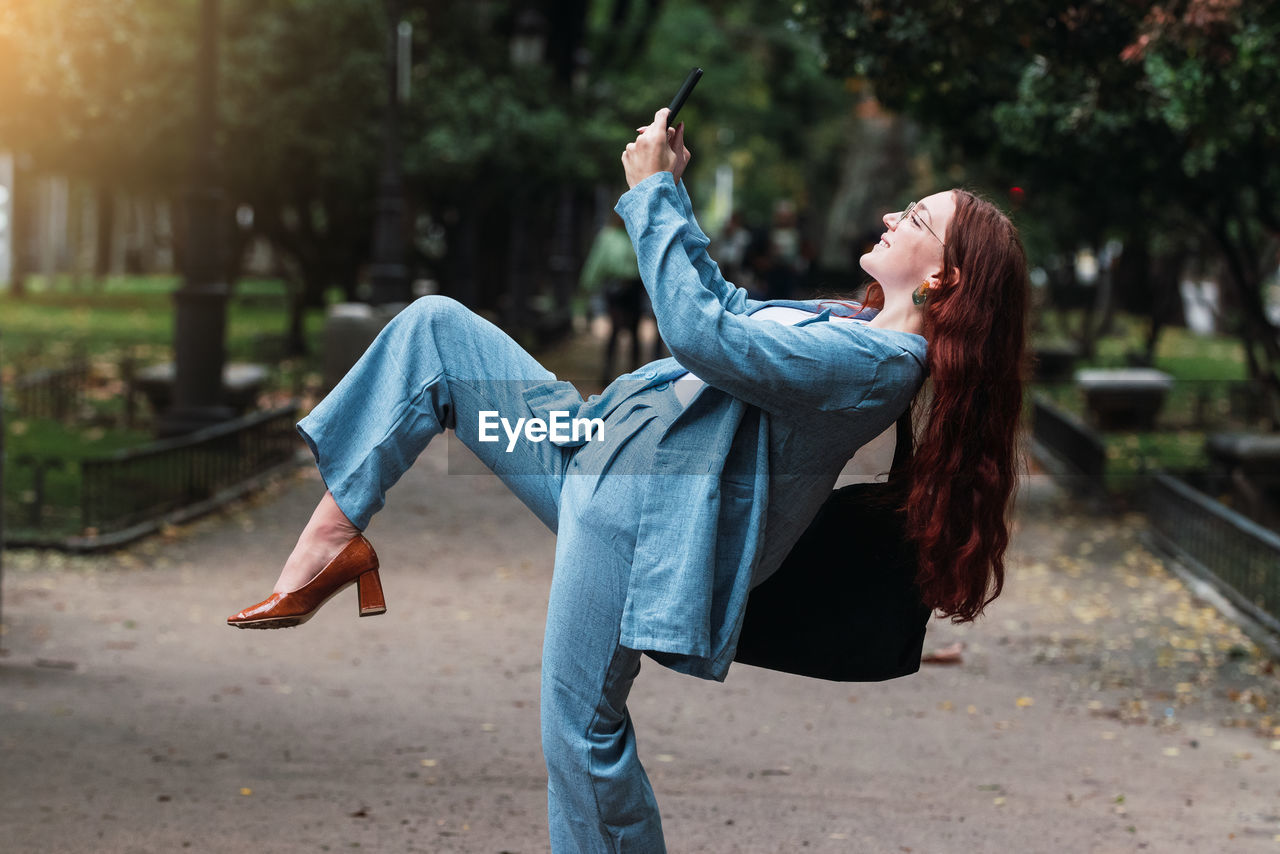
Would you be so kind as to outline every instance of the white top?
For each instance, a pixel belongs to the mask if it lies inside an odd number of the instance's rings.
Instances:
[[[767,306],[749,314],[750,319],[775,322],[786,325],[792,325],[814,316],[814,312],[783,306]],[[686,408],[689,403],[706,384],[690,371],[673,380],[673,389],[682,406]],[[828,321],[839,322],[865,323],[868,321],[832,314],[828,316]]]

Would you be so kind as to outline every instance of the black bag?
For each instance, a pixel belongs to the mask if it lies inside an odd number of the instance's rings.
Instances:
[[[915,543],[906,539],[904,513],[894,509],[905,485],[900,473],[911,452],[910,410],[897,421],[897,445],[887,483],[856,483],[833,491],[778,570],[750,593],[734,661],[775,670],[834,681],[883,681],[919,671],[926,626],[932,612],[922,601],[914,580],[918,563]]]

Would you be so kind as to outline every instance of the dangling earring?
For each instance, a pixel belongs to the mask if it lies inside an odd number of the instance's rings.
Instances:
[[[917,306],[921,306],[925,303],[928,296],[929,282],[925,279],[920,287],[913,291],[912,296],[913,303]]]

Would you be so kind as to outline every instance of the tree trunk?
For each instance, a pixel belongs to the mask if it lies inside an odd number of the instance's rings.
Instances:
[[[1231,237],[1225,225],[1220,223],[1212,228],[1212,235],[1222,250],[1227,269],[1226,280],[1236,298],[1242,322],[1241,331],[1254,380],[1267,392],[1269,418],[1273,426],[1280,423],[1280,353],[1280,334],[1266,316],[1262,294],[1263,277],[1257,259],[1246,253],[1240,243]]]
[[[226,212],[225,232],[227,236],[227,257],[225,261],[225,266],[228,285],[233,286],[244,274],[245,257],[254,235],[252,230],[240,226],[233,208]]]
[[[1183,323],[1179,286],[1186,257],[1183,251],[1159,253],[1151,266],[1150,282],[1151,290],[1151,324],[1145,346],[1145,359],[1147,364],[1153,364],[1161,331],[1165,326]]]
[[[115,198],[113,188],[106,184],[101,184],[96,189],[95,250],[93,273],[100,289],[112,270],[112,255],[115,221]]]
[[[303,283],[290,280],[287,284],[288,292],[288,323],[286,331],[285,352],[287,356],[305,356],[309,353],[305,333],[306,295],[307,288]]]
[[[11,230],[11,279],[10,292],[14,297],[23,298],[26,293],[26,281],[29,273],[30,251],[29,253],[30,234],[32,230],[32,213],[31,194],[34,184],[34,180],[30,171],[22,166],[22,155],[15,157],[12,179]]]
[[[1097,340],[1111,332],[1113,326],[1115,305],[1114,292],[1114,271],[1110,267],[1106,269],[1099,269],[1095,285],[1095,293],[1092,307],[1086,316],[1084,350],[1091,357],[1096,351]],[[1098,253],[1095,246],[1093,250],[1096,258]]]

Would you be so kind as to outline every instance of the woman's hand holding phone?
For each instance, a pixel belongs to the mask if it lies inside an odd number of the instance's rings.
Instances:
[[[702,69],[694,67],[691,71],[667,108],[658,109],[650,126],[637,129],[638,136],[635,142],[628,144],[622,158],[629,187],[633,187],[648,177],[660,171],[671,171],[678,183],[692,155],[684,144],[684,122],[680,123],[673,128],[669,127],[670,120],[678,113],[703,74]]]
[[[667,128],[668,108],[662,108],[655,113],[654,120],[649,126],[639,129],[637,139],[627,145],[622,156],[622,160],[629,188],[660,171],[672,171],[675,181],[679,181],[691,157],[691,153],[684,144],[684,122],[679,123],[675,129]]]

